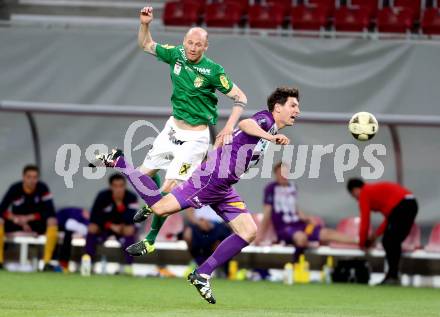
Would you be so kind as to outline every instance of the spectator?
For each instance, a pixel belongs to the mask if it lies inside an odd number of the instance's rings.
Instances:
[[[295,252],[293,256],[293,261],[297,262],[300,256],[309,245],[310,242],[322,242],[326,243],[332,241],[344,243],[357,243],[357,240],[328,228],[324,228],[320,225],[316,223],[313,217],[308,216],[298,209],[297,202],[297,191],[295,185],[285,178],[286,171],[286,166],[280,162],[274,166],[274,171],[276,180],[266,186],[264,194],[264,215],[262,223],[257,233],[256,244],[261,243],[266,232],[272,222],[278,240],[295,246]]]
[[[72,239],[74,235],[86,237],[89,222],[90,214],[87,210],[80,208],[71,207],[69,208],[63,208],[56,213],[59,229],[64,232],[64,236],[63,243],[60,249],[59,261],[63,271],[68,272],[68,265],[71,255]]]
[[[47,185],[39,180],[39,170],[37,166],[33,165],[28,165],[24,167],[22,175],[22,181],[16,183],[11,186],[5,195],[0,205],[0,267],[3,267],[4,258],[3,254],[4,250],[4,239],[5,233],[16,232],[22,231],[27,233],[46,234],[46,241],[43,259],[44,264],[43,271],[53,271],[54,267],[49,264],[57,243],[58,233],[57,221],[55,216],[55,212],[52,195]]]
[[[133,217],[139,207],[137,197],[131,192],[126,189],[126,179],[120,173],[115,173],[109,179],[110,188],[100,192],[96,198],[92,208],[90,222],[87,233],[85,250],[87,254],[91,256],[92,260],[95,260],[96,247],[99,242],[103,243],[109,236],[114,236],[121,242],[123,251],[124,249],[135,242],[136,229],[133,221]],[[124,251],[126,264],[129,265],[123,268],[125,272],[131,274],[132,270],[131,264],[133,263],[133,258]]]
[[[230,229],[216,213],[208,206],[203,207],[195,210],[191,208],[187,210],[188,225],[184,229],[183,234],[183,238],[186,242],[190,253],[197,265],[200,266],[213,252],[221,241],[228,237],[231,233]]]
[[[410,232],[412,226],[418,211],[418,207],[417,202],[411,191],[397,184],[390,182],[380,182],[372,184],[365,184],[363,180],[354,178],[349,180],[347,184],[347,188],[350,194],[359,202],[360,216],[360,223],[359,244],[361,248],[368,248],[373,246],[377,238],[383,234],[382,243],[385,251],[389,269],[384,279],[380,284],[387,285],[399,285],[398,270],[401,254],[401,245]],[[368,233],[370,226],[370,213],[372,210],[382,213],[385,219],[372,235],[368,237]]]

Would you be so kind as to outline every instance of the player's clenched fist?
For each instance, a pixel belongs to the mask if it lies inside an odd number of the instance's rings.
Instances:
[[[143,7],[140,11],[140,20],[141,24],[149,24],[153,19],[153,8],[151,7]]]
[[[274,135],[271,141],[274,143],[281,145],[287,145],[291,142],[290,141],[285,135],[281,134],[276,134],[278,135]]]

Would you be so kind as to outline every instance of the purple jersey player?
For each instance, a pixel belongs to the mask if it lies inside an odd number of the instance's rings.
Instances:
[[[238,128],[234,131],[232,143],[213,150],[208,155],[208,159],[197,168],[190,179],[173,189],[171,193],[162,197],[156,185],[150,177],[142,174],[126,163],[121,150],[115,150],[109,154],[100,154],[97,158],[107,166],[118,168],[125,174],[149,207],[140,210],[135,217],[135,221],[145,220],[147,216],[153,213],[160,216],[167,216],[189,207],[199,208],[204,205],[210,205],[230,226],[233,232],[229,237],[222,241],[214,252],[204,263],[188,276],[188,280],[196,287],[202,297],[211,304],[215,303],[209,281],[212,272],[237,254],[255,239],[257,227],[242,199],[231,185],[237,183],[243,173],[260,160],[270,142],[286,145],[290,142],[286,136],[278,133],[280,129],[293,125],[296,117],[300,113],[299,106],[299,91],[295,88],[287,88],[283,87],[275,90],[269,97],[267,102],[268,110],[260,111],[248,119],[240,121]],[[129,254],[139,256],[147,253],[145,241],[143,240],[125,249]]]
[[[274,166],[275,181],[267,185],[264,192],[264,215],[255,243],[260,245],[271,223],[275,231],[278,240],[295,246],[295,251],[293,255],[293,262],[296,262],[307,247],[310,246],[310,242],[321,242],[326,243],[330,241],[355,244],[357,239],[338,232],[332,229],[322,227],[318,222],[315,217],[307,215],[298,209],[297,202],[297,193],[296,186],[285,177],[289,168],[280,162]]]

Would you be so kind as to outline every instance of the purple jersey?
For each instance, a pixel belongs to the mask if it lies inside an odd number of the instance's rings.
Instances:
[[[269,141],[253,136],[251,136],[240,130],[236,129],[233,134],[233,140],[231,144],[225,145],[209,153],[207,161],[203,163],[195,170],[190,179],[174,189],[172,193],[178,200],[182,209],[190,207],[199,208],[204,205],[210,205],[225,221],[229,222],[239,214],[247,211],[246,207],[241,198],[231,186],[239,180],[241,175],[248,169],[258,163],[267,148]],[[277,128],[272,114],[268,111],[262,111],[255,114],[251,117],[263,130],[273,135],[277,134]]]
[[[234,130],[232,143],[221,147],[210,153],[209,158],[212,162],[207,162],[207,167],[211,163],[211,168],[214,167],[213,172],[217,177],[229,184],[233,184],[237,182],[244,173],[250,168],[256,165],[267,150],[270,141],[250,135],[237,128]],[[251,118],[265,131],[273,135],[277,134],[277,128],[272,113],[266,110],[254,114]]]
[[[295,185],[290,183],[286,186],[280,185],[276,182],[272,182],[265,187],[264,194],[264,204],[271,205],[272,209],[271,216],[273,225],[276,232],[281,232],[287,226],[294,224],[300,220],[296,205],[297,205],[297,191]]]

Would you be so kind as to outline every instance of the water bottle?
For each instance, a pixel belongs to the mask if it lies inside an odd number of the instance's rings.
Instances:
[[[283,278],[284,284],[291,285],[293,284],[294,277],[294,273],[293,268],[294,267],[292,263],[289,262],[285,264],[284,269],[284,274]]]
[[[87,254],[84,254],[81,259],[81,275],[84,276],[89,276],[91,275],[92,265],[91,257]]]

